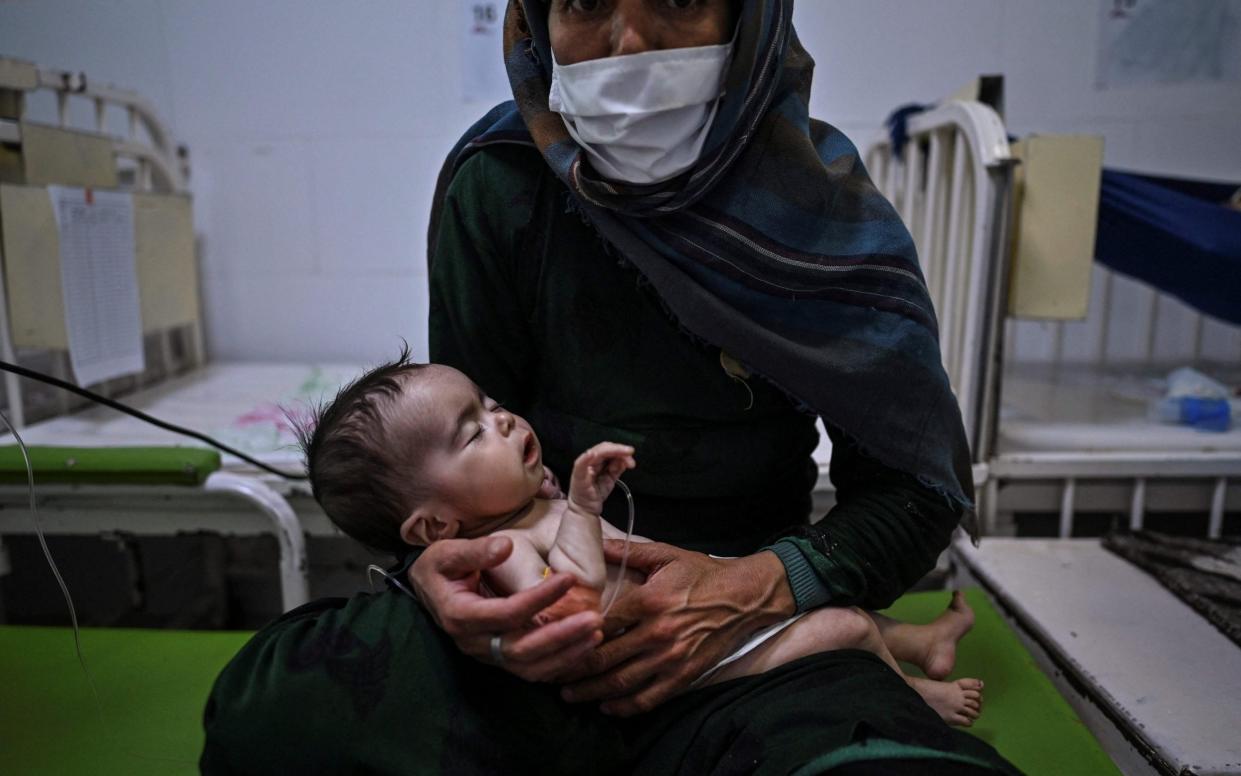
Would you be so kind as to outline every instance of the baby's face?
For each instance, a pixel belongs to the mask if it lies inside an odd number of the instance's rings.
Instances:
[[[500,407],[463,374],[449,367],[433,365],[407,386],[404,400],[419,435],[423,461],[421,476],[431,494],[461,521],[461,536],[475,536],[487,534],[491,527],[528,503],[537,494],[544,477],[541,448],[532,428],[525,420]]]

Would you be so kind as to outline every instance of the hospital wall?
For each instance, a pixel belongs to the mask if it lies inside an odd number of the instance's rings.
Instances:
[[[0,52],[131,88],[146,96],[190,150],[209,349],[214,357],[255,360],[366,361],[394,353],[400,338],[408,339],[419,356],[426,356],[425,230],[435,178],[444,155],[462,131],[491,104],[487,96],[469,103],[462,97],[463,4],[438,0],[372,0],[348,3],[325,0],[111,0],[10,0],[0,3]],[[1007,118],[1013,132],[1088,132],[1106,136],[1106,164],[1141,172],[1241,181],[1241,84],[1151,86],[1099,91],[1094,84],[1099,2],[1080,0],[937,0],[931,4],[901,0],[802,0],[795,15],[799,35],[817,62],[811,109],[866,145],[889,110],[904,102],[932,102],[981,73],[1004,73],[1007,85]],[[51,98],[32,104],[33,117],[51,120]]]

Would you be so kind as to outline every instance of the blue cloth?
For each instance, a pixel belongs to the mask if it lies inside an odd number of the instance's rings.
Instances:
[[[1216,183],[1103,170],[1095,254],[1095,260],[1116,271],[1142,281],[1176,297],[1200,311],[1232,323],[1241,324],[1241,212],[1224,205],[1241,184]],[[912,117],[934,106],[907,104],[895,110],[886,121],[894,156],[899,160],[908,141],[907,123]]]
[[[913,117],[935,106],[916,103],[909,103],[898,108],[889,115],[885,122],[889,134],[890,146],[894,157],[898,160],[903,159],[904,148],[908,141],[908,121]]]
[[[958,406],[942,366],[936,319],[910,234],[891,205],[873,185],[853,144],[838,130],[807,115],[813,63],[792,30],[792,0],[748,0],[738,11],[738,28],[721,102],[698,165],[670,181],[638,187],[600,179],[547,103],[552,62],[543,2],[511,2],[505,27],[505,57],[516,101],[495,107],[458,142],[440,175],[429,236],[434,247],[440,204],[456,170],[475,150],[500,141],[534,145],[573,195],[579,210],[611,247],[645,276],[685,332],[722,350],[851,437],[865,453],[886,466],[907,473],[965,509],[973,506],[970,455]]]
[[[1095,260],[1114,270],[1147,283],[1178,298],[1202,312],[1241,325],[1241,213],[1222,204],[1237,186],[1151,177],[1110,170],[1103,171]]]

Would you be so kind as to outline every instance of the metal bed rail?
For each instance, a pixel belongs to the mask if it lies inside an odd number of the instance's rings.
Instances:
[[[1013,513],[1023,506],[1033,511],[1052,502],[1058,507],[1057,536],[1071,538],[1079,511],[1087,508],[1093,512],[1109,512],[1127,515],[1126,526],[1131,530],[1141,530],[1152,512],[1205,511],[1207,538],[1221,538],[1228,505],[1241,503],[1241,462],[1236,454],[1225,452],[1038,452],[1001,454],[992,460],[980,502],[985,533],[1011,533],[1014,526]]]
[[[148,101],[137,93],[93,81],[83,73],[42,68],[29,63],[5,59],[0,70],[0,89],[15,95],[17,119],[0,119],[0,142],[21,144],[21,125],[27,114],[26,95],[43,91],[51,92],[55,96],[58,127],[92,132],[112,138],[113,152],[118,159],[133,161],[137,172],[129,187],[139,191],[186,192],[189,173],[188,153],[184,146],[177,146]],[[76,99],[88,100],[93,108],[93,126],[75,126],[71,119],[70,102]],[[110,110],[123,111],[127,133],[120,136],[109,133],[107,117]]]
[[[933,304],[939,317],[940,341],[944,365],[959,402],[976,463],[986,461],[993,445],[1002,310],[1007,286],[1008,229],[1013,165],[1004,124],[994,110],[980,103],[952,100],[911,118],[908,123],[909,142],[897,155],[885,133],[865,153],[865,163],[880,190],[896,207],[913,236]]]
[[[38,485],[36,492],[36,504],[44,534],[51,536],[95,536],[106,533],[152,536],[171,536],[205,530],[235,536],[272,535],[277,539],[279,564],[279,587],[283,612],[309,601],[308,566],[305,530],[286,496],[258,477],[218,471],[211,474],[200,489],[177,486],[106,486]],[[25,486],[4,486],[0,488],[0,537],[34,533],[34,522],[29,510],[29,496]],[[7,561],[0,544],[0,577]],[[256,510],[265,518],[266,524],[255,519]]]
[[[1085,365],[1131,369],[1155,368],[1166,369],[1184,365],[1241,364],[1241,328],[1203,314],[1183,302],[1148,285],[1096,264],[1092,274],[1092,296],[1086,318],[1080,321],[1009,320],[1005,337],[1005,352],[1012,361],[1070,368]]]

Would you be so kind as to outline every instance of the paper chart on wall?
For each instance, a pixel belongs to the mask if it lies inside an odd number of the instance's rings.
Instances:
[[[138,283],[135,254],[133,198],[129,194],[71,187],[48,186],[58,232],[61,280],[71,365],[78,383],[85,386],[124,375],[143,371],[145,367]]]
[[[506,3],[496,0],[461,0],[459,8],[462,35],[461,43],[462,91],[464,101],[492,104],[513,98],[503,60],[503,20]]]
[[[1098,0],[1100,12],[1096,84],[1100,89],[1165,84],[1241,81],[1241,0]]]

